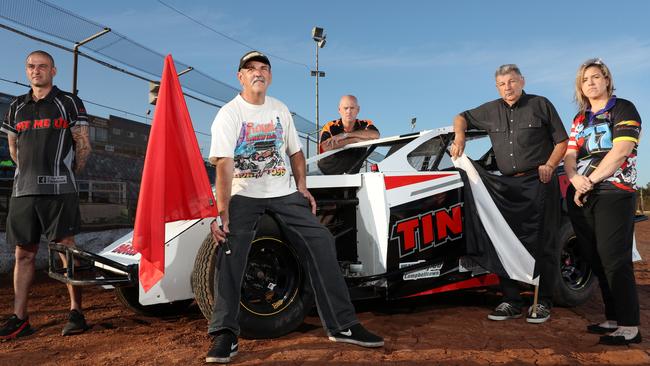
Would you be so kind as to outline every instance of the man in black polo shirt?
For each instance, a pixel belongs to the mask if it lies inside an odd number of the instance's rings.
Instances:
[[[341,118],[327,123],[322,130],[320,140],[320,152],[323,152],[340,148],[349,144],[379,138],[380,135],[378,130],[370,120],[361,120],[357,119],[360,108],[356,97],[352,95],[346,95],[341,98],[339,105],[339,113]],[[325,174],[353,174],[357,173],[362,165],[357,162],[365,155],[366,148],[356,148],[344,150],[333,155],[319,160],[318,165],[321,171]],[[355,163],[357,166],[352,172],[351,168],[355,167]]]
[[[14,293],[14,314],[0,327],[0,339],[9,339],[32,334],[28,319],[27,304],[29,290],[34,276],[35,260],[41,234],[45,234],[48,240],[74,247],[74,235],[79,231],[80,221],[78,190],[75,176],[85,165],[91,150],[89,140],[87,115],[81,100],[74,95],[59,90],[53,83],[56,70],[52,56],[43,51],[34,51],[26,58],[26,73],[31,86],[30,92],[15,99],[10,106],[1,128],[8,136],[10,154],[16,165],[13,189],[7,220],[7,242],[15,246]],[[81,289],[68,285],[71,312],[61,335],[80,333],[89,328],[81,311]]]
[[[553,290],[558,279],[558,241],[555,232],[559,228],[560,208],[559,185],[554,171],[562,159],[568,143],[568,135],[553,105],[544,97],[524,93],[525,80],[517,66],[513,64],[499,66],[495,74],[496,86],[501,98],[464,112],[454,118],[455,139],[451,147],[452,158],[463,154],[465,143],[465,132],[468,128],[486,130],[491,140],[498,169],[504,177],[503,185],[512,187],[499,192],[509,201],[504,216],[513,230],[536,260],[536,273],[540,275],[539,295],[541,300],[535,309],[529,308],[527,321],[531,323],[541,323],[549,319]],[[487,317],[492,320],[503,320],[521,317],[523,303],[517,282],[501,276],[501,288],[504,301]]]

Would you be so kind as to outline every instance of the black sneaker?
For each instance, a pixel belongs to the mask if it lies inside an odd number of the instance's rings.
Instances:
[[[609,335],[601,336],[599,342],[600,344],[609,345],[627,345],[637,343],[641,343],[642,339],[640,331],[637,329],[636,335],[632,337],[633,331],[618,328],[617,330],[613,332]]]
[[[357,324],[344,331],[339,332],[329,337],[330,341],[349,343],[370,348],[381,347],[385,344],[383,338],[372,333],[367,330],[360,324]]]
[[[83,333],[90,328],[86,323],[84,315],[77,310],[71,310],[68,315],[68,322],[65,326],[62,331],[62,335],[65,336]]]
[[[587,329],[588,333],[597,334],[605,334],[613,332],[618,328],[616,327],[605,327],[600,324],[591,324],[587,326]]]
[[[538,304],[529,308],[528,313],[526,320],[527,322],[532,323],[538,324],[547,321],[550,317],[550,308],[542,304]],[[533,315],[533,310],[535,311]]]
[[[28,318],[20,319],[15,314],[8,318],[0,329],[0,340],[6,340],[26,336],[31,334],[34,332],[30,326]]]
[[[512,305],[511,303],[503,302],[497,306],[493,312],[488,315],[488,319],[498,321],[520,318],[522,315],[521,309]]]
[[[208,363],[226,363],[230,362],[231,358],[238,354],[238,342],[237,337],[232,331],[225,330],[216,335],[213,339],[212,343],[205,360]]]

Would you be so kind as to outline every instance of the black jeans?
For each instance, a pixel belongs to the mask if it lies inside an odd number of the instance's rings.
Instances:
[[[208,330],[212,334],[223,329],[228,329],[238,334],[240,330],[238,320],[240,306],[241,286],[251,243],[255,236],[258,221],[265,212],[271,212],[288,230],[285,234],[291,243],[299,248],[298,253],[307,256],[300,261],[305,265],[315,295],[317,307],[324,327],[329,334],[334,334],[358,323],[354,308],[350,300],[349,293],[338,264],[333,237],[311,212],[308,200],[301,193],[297,192],[287,196],[260,199],[236,195],[232,197],[229,207],[229,243],[232,251],[231,255],[225,255],[223,250],[218,251],[215,279],[215,304]]]
[[[535,259],[535,275],[539,275],[539,291],[538,302],[549,308],[552,307],[553,292],[559,279],[560,246],[558,232],[561,226],[561,199],[557,175],[553,174],[549,183],[539,183],[539,201],[542,220],[537,224],[540,237],[535,248],[528,248]],[[504,302],[508,302],[516,307],[521,307],[525,304],[520,293],[520,289],[517,281],[506,278],[500,276],[500,284]]]
[[[634,222],[635,194],[626,192],[606,193],[591,192],[582,208],[575,205],[573,198],[576,190],[571,185],[567,193],[567,200],[569,213],[580,248],[598,279],[605,307],[606,320],[615,320],[620,326],[636,326],[640,324],[639,305],[632,260]]]

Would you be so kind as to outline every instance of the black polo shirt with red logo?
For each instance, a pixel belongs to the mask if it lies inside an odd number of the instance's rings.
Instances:
[[[15,99],[11,104],[0,130],[17,138],[17,167],[15,172],[12,196],[17,197],[29,195],[61,194],[78,192],[78,188],[73,171],[75,157],[74,142],[72,137],[71,128],[77,125],[88,125],[88,119],[82,102],[76,95],[59,90],[55,85],[45,98],[35,101],[32,97],[32,91]]]

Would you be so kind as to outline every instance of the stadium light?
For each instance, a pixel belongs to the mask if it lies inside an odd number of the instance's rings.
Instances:
[[[311,76],[314,76],[316,79],[316,131],[320,131],[319,120],[319,78],[325,77],[325,72],[319,71],[319,49],[324,47],[326,43],[326,35],[323,28],[317,27],[313,27],[312,32],[312,38],[316,43],[316,64],[315,70],[311,70]],[[316,137],[317,147],[320,142],[320,134],[317,134]]]
[[[149,104],[154,105],[156,105],[160,88],[160,82],[150,81],[149,82]]]

